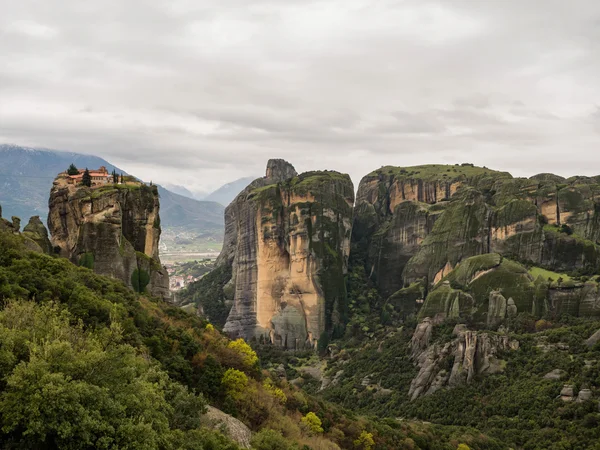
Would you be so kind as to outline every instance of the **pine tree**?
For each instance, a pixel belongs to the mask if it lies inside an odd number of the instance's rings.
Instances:
[[[67,171],[67,174],[70,175],[78,175],[79,173],[79,171],[76,166],[72,163],[71,163]]]
[[[112,173],[113,183],[116,184],[119,182],[119,178],[117,174],[115,169],[113,169]]]
[[[82,179],[82,183],[84,186],[91,187],[92,183],[92,180],[88,169],[86,168],[84,173],[83,174]]]

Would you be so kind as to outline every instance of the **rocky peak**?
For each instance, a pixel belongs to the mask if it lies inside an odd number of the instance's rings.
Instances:
[[[52,252],[52,247],[48,238],[48,232],[39,218],[39,216],[32,217],[27,225],[21,233],[20,230],[20,218],[13,216],[11,221],[2,218],[2,210],[0,205],[0,232],[7,232],[21,237],[27,249],[31,251],[49,254]]]
[[[292,165],[280,159],[271,159],[267,165],[266,176],[253,181],[226,209],[224,244],[213,275],[200,280],[198,289],[212,292],[216,276],[220,287],[219,298],[200,299],[211,321],[224,326],[223,330],[232,337],[254,338],[290,349],[313,348],[323,333],[331,335],[334,328],[339,325],[347,302],[344,279],[349,257],[354,197],[354,191],[350,176],[331,171],[309,172],[298,175]]]
[[[294,177],[298,175],[293,165],[282,159],[270,159],[267,164],[266,173],[266,178],[273,182],[280,182]]]
[[[64,173],[55,180],[50,194],[48,223],[53,245],[62,256],[68,258],[74,263],[88,268],[99,274],[122,280],[128,286],[138,292],[147,292],[165,299],[169,299],[168,274],[160,262],[158,248],[161,231],[160,224],[158,191],[156,186],[149,186],[132,179],[118,184],[104,182],[89,188],[71,183]]]
[[[39,216],[32,216],[29,221],[27,225],[23,228],[23,235],[27,237],[39,245],[44,253],[48,254],[52,254],[52,246],[49,237],[48,232],[46,228],[42,222]]]

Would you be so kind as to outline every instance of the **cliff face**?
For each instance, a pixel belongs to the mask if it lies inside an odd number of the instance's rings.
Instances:
[[[224,247],[217,261],[217,270],[224,274],[231,273],[231,278],[218,280],[207,279],[206,283],[222,283],[221,295],[225,304],[231,307],[223,330],[233,336],[262,339],[287,348],[313,348],[323,333],[329,334],[345,318],[346,294],[344,280],[350,248],[353,200],[353,187],[349,177],[335,172],[310,172],[298,175],[290,164],[280,160],[270,160],[267,167],[266,176],[251,183],[226,209]]]
[[[408,395],[412,401],[422,395],[431,394],[440,389],[447,387],[453,387],[471,383],[476,376],[502,372],[505,364],[497,356],[499,352],[519,349],[519,342],[507,336],[467,330],[463,325],[457,325],[454,330],[454,339],[444,344],[437,344],[429,345],[429,338],[433,324],[428,318],[419,324],[411,341],[412,357],[419,369],[419,373],[411,382]]]
[[[594,274],[600,266],[600,178],[574,177],[567,180],[551,174],[540,174],[529,179],[513,178],[507,173],[466,165],[444,166],[434,165],[405,168],[385,167],[364,177],[359,187],[355,212],[352,244],[367,272],[375,282],[384,297],[402,296],[411,283],[422,283],[426,291],[438,285],[462,261],[472,256],[496,253],[516,261],[526,262],[555,271]],[[438,311],[447,315],[469,302],[470,292],[457,293],[461,304],[446,299],[442,302],[454,310]],[[501,284],[490,286],[491,290],[503,288]],[[526,309],[531,310],[531,301]]]
[[[52,239],[52,245],[58,249],[61,256],[70,259],[73,263],[87,267],[99,274],[119,279],[136,291],[141,292],[147,291],[154,295],[165,299],[169,299],[168,282],[168,275],[160,262],[158,248],[160,233],[159,200],[156,186],[148,186],[134,181],[123,184],[109,184],[98,187],[88,188],[68,184],[64,175],[59,175],[55,181],[50,194],[48,224]]]
[[[406,168],[384,167],[364,177],[358,189],[353,232],[353,251],[365,253],[366,271],[377,283],[383,295],[388,296],[402,288],[406,281],[415,281],[432,267],[443,269],[448,261],[455,259],[464,252],[474,252],[482,244],[472,236],[488,226],[484,208],[485,202],[473,192],[465,192],[463,200],[455,205],[459,208],[449,208],[451,199],[471,185],[489,188],[496,179],[510,178],[510,174],[467,166],[449,166],[433,165]],[[435,239],[437,253],[442,254],[448,258],[433,258],[423,253],[419,259],[412,258],[428,245],[428,238],[437,229],[446,229],[451,235]],[[410,277],[402,278],[407,265],[412,267]],[[464,218],[470,215],[478,220],[465,223]],[[438,219],[443,221],[437,226]]]

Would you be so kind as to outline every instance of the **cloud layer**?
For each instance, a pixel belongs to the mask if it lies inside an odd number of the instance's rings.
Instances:
[[[490,0],[477,2],[470,0],[253,0],[191,1],[123,0],[86,1],[0,0],[0,141],[96,154],[142,177],[164,183],[183,184],[194,190],[208,190],[242,176],[262,173],[267,157],[285,157],[300,170],[329,168],[349,172],[357,183],[362,175],[382,165],[471,162],[527,176],[547,170],[564,175],[600,173],[600,3],[596,0]]]

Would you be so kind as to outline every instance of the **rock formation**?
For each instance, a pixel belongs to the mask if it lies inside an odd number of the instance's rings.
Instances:
[[[471,383],[476,376],[502,372],[504,366],[502,362],[497,356],[498,352],[518,349],[519,342],[507,336],[467,330],[463,325],[457,325],[454,330],[455,339],[444,344],[435,344],[423,347],[423,334],[431,334],[422,330],[432,327],[431,320],[427,317],[417,328],[420,333],[415,332],[411,341],[412,357],[420,369],[418,375],[412,380],[408,394],[412,401],[422,395],[427,395],[445,387],[451,387]]]
[[[222,432],[231,439],[235,441],[240,447],[246,449],[251,448],[250,443],[252,436],[252,432],[244,423],[230,415],[214,407],[209,405],[206,414],[203,415],[201,419],[204,425]]]
[[[52,254],[52,248],[48,237],[48,233],[38,216],[32,217],[27,225],[21,233],[20,228],[21,219],[20,218],[13,216],[10,222],[2,217],[2,208],[0,205],[0,232],[5,232],[19,236],[23,241],[23,243],[28,250],[41,253]]]
[[[576,295],[577,315],[597,314],[595,288],[562,292],[552,291],[542,299],[534,298],[529,291],[527,300],[499,290],[510,286],[498,279],[489,285],[483,299],[473,299],[474,292],[440,284],[461,262],[470,257],[495,253],[509,260],[527,262],[553,271],[595,274],[600,266],[600,177],[575,177],[566,179],[550,174],[542,174],[529,178],[514,178],[508,173],[463,164],[453,166],[433,165],[409,167],[384,167],[364,177],[359,186],[353,226],[352,247],[353,255],[358,255],[368,275],[378,286],[380,294],[392,303],[395,298],[407,298],[407,287],[419,283],[426,292],[443,287],[436,295],[437,309],[421,310],[420,317],[431,316],[442,313],[447,317],[460,314],[484,301],[490,309],[489,326],[517,312],[548,309],[567,311],[560,298]],[[499,270],[494,270],[496,278],[507,272],[518,271],[509,276],[526,284],[532,283],[531,277],[517,274],[525,270],[506,264]],[[404,313],[414,314],[416,305],[407,303],[400,305]],[[423,307],[430,307],[432,302],[427,300]]]
[[[349,176],[330,171],[312,172],[297,175],[292,165],[282,160],[269,160],[265,177],[253,181],[226,209],[224,245],[214,272],[219,275],[200,280],[201,289],[219,286],[217,295],[230,310],[223,330],[233,337],[258,338],[288,348],[314,347],[322,334],[328,335],[345,319],[346,295],[344,279],[349,255],[354,195],[352,183]],[[215,310],[214,305],[203,304],[204,311]]]
[[[41,248],[44,253],[48,254],[52,254],[52,245],[49,238],[48,232],[46,228],[38,216],[34,216],[30,218],[28,223],[24,228],[22,234],[36,243]]]
[[[419,312],[419,317],[433,317],[438,321],[451,317],[472,318],[491,327],[498,325],[507,318],[515,317],[520,311],[539,316],[549,312],[558,317],[562,314],[584,317],[600,317],[600,285],[597,281],[577,282],[573,281],[557,283],[548,281],[542,277],[534,278],[524,266],[497,253],[490,253],[468,258],[459,263],[453,270],[432,288]]]
[[[560,399],[566,402],[570,402],[575,400],[575,395],[574,386],[565,384],[561,390],[560,395],[559,394]]]
[[[52,244],[62,256],[70,259],[73,263],[87,267],[97,273],[122,280],[126,285],[139,292],[148,292],[155,296],[169,299],[168,274],[160,262],[158,248],[160,234],[159,199],[156,186],[149,186],[133,180],[120,184],[107,184],[91,187],[77,186],[69,183],[65,174],[61,174],[55,180],[50,194],[48,224],[51,235]]]

